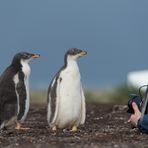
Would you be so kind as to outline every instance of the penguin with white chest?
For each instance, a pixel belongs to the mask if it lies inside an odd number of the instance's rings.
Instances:
[[[70,131],[76,132],[79,125],[85,123],[86,109],[85,102],[85,98],[81,82],[81,78],[78,65],[77,63],[77,59],[87,54],[87,52],[80,49],[75,48],[71,48],[66,52],[65,57],[65,63],[63,67],[61,69],[56,75],[49,86],[47,100],[48,100],[47,111],[47,119],[48,123],[52,129],[54,131],[55,131],[59,128],[64,128],[69,127],[73,130]]]
[[[35,58],[37,58],[40,56],[37,54],[33,54],[25,52],[21,52],[17,54],[16,54],[13,59],[11,64],[3,73],[0,78],[0,129],[4,129],[3,128],[13,124],[13,123],[17,123],[16,129],[24,129],[26,128],[21,128],[21,124],[20,123],[24,121],[26,117],[29,110],[29,101],[30,103],[29,94],[29,80],[30,72],[31,70],[29,65],[29,61]]]

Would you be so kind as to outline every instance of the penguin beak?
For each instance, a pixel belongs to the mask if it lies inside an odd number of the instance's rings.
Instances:
[[[38,54],[34,54],[33,53],[32,58],[39,58],[41,56]]]
[[[87,52],[85,51],[83,51],[79,54],[82,56],[88,55],[87,54]]]

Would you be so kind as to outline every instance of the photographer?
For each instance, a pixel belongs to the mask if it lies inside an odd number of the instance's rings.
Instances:
[[[141,113],[136,103],[134,102],[133,101],[132,105],[134,112],[135,113],[131,115],[129,121],[130,122],[136,127],[138,127],[141,132],[146,133],[148,134],[148,114],[145,114],[141,122],[141,119],[140,121],[141,115]]]

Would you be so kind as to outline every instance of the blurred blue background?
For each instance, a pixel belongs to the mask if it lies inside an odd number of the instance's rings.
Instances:
[[[43,89],[48,87],[49,83],[54,75],[63,64],[63,57],[65,52],[68,48],[75,47],[81,48],[88,51],[88,55],[86,57],[79,59],[79,64],[83,83],[86,88],[91,89],[110,88],[124,82],[126,80],[126,76],[129,71],[147,69],[148,67],[148,1],[146,0],[141,1],[137,0],[84,0],[76,0],[72,1],[68,0],[24,0],[26,1],[15,0],[11,1],[5,0],[0,1],[0,72],[1,74],[10,63],[12,58],[18,51],[26,51],[41,54],[41,58],[31,62],[32,72],[30,80],[31,88],[34,89]]]

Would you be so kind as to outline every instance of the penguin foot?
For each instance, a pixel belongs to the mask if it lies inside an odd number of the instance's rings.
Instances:
[[[18,130],[24,130],[25,131],[31,129],[29,128],[25,128],[21,127],[21,124],[19,123],[17,123],[15,129]]]
[[[57,132],[57,126],[53,126],[52,129],[53,132]]]
[[[18,130],[22,130],[26,131],[30,129],[31,128],[21,128],[23,127],[17,128],[17,127],[14,129]]]
[[[71,132],[77,132],[77,130],[78,130],[76,125],[74,125],[71,130]]]

